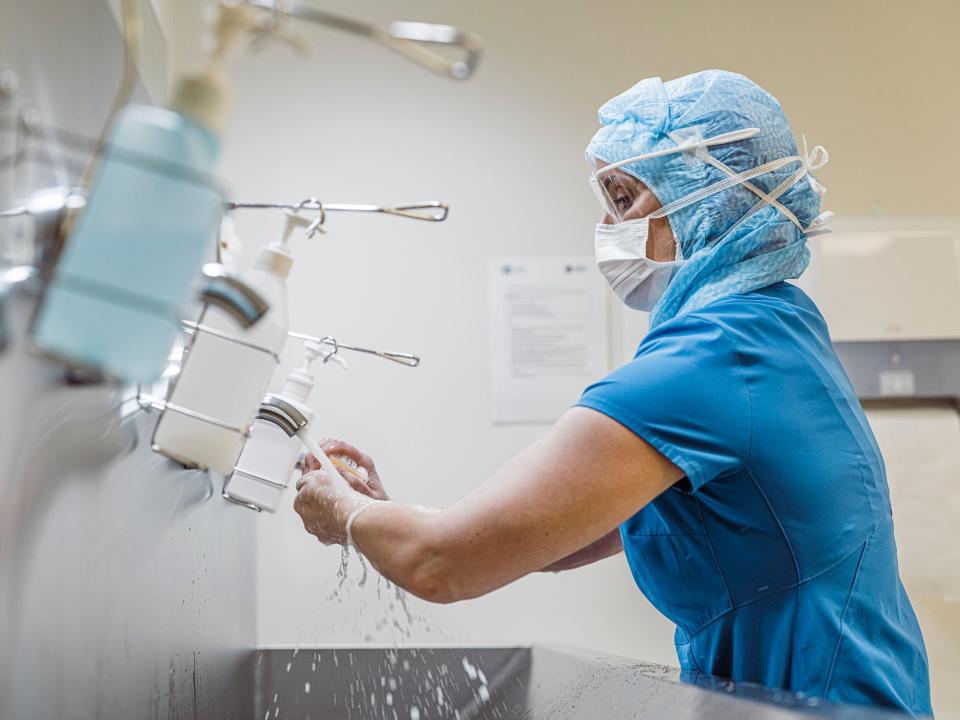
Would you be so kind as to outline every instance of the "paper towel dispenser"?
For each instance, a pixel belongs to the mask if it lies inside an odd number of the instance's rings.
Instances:
[[[830,325],[831,338],[859,396],[863,399],[898,398],[951,398],[960,405],[960,219],[876,219],[848,219],[834,224],[832,233],[809,239],[812,257],[809,269],[797,283],[815,300]]]

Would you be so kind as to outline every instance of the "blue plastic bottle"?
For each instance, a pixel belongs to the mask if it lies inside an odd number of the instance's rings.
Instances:
[[[47,290],[34,327],[34,342],[41,350],[83,366],[96,368],[123,380],[139,382],[154,380],[162,372],[179,328],[181,312],[204,260],[211,255],[223,201],[211,177],[220,141],[208,127],[182,113],[159,107],[130,105],[118,115],[109,134],[108,147],[97,174],[90,199],[69,238]]]

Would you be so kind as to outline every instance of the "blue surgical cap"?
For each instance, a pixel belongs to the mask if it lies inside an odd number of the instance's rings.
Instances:
[[[610,163],[679,145],[676,137],[711,137],[736,130],[759,128],[761,133],[745,140],[709,147],[709,154],[738,174],[768,162],[799,154],[787,120],[776,98],[741,74],[709,69],[664,83],[660,78],[646,78],[599,108],[600,127],[587,148],[588,157]],[[742,185],[737,184],[667,216],[685,260],[651,314],[651,327],[730,295],[749,292],[790,278],[799,277],[810,261],[805,235],[785,214],[769,204],[750,214],[760,198]],[[621,167],[644,182],[664,206],[727,178],[727,174],[689,153],[674,153]],[[819,214],[821,188],[811,177],[803,177],[777,199],[807,228]],[[768,193],[803,166],[800,160],[750,180],[759,189]]]

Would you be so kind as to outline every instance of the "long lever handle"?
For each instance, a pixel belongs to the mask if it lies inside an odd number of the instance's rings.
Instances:
[[[296,0],[246,0],[250,5],[278,15],[288,16],[369,38],[434,72],[458,80],[466,79],[474,72],[482,53],[482,42],[477,35],[462,32],[453,26],[418,22],[394,22],[386,28],[328,12]],[[431,49],[428,45],[441,45],[463,51],[463,59],[451,60]]]

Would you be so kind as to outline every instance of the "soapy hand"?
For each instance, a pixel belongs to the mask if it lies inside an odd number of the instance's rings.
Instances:
[[[327,438],[318,443],[322,449],[340,469],[341,473],[353,489],[377,500],[390,500],[380,479],[372,458],[342,440]],[[308,454],[303,462],[303,474],[321,469],[320,463],[312,454]],[[336,458],[347,457],[366,472],[366,480]]]
[[[298,493],[294,501],[294,509],[300,515],[307,532],[314,535],[325,545],[347,543],[346,523],[351,513],[374,501],[388,499],[372,460],[348,444],[338,440],[327,440],[320,443],[321,448],[329,455],[348,456],[367,472],[369,478],[365,483],[360,476],[345,466],[334,478],[320,468],[319,461],[312,455],[308,455],[303,464],[303,473],[297,484]]]

